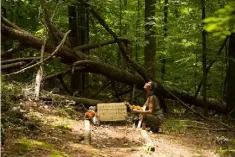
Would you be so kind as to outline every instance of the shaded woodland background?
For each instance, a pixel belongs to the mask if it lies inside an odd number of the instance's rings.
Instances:
[[[1,8],[1,33],[2,41],[1,48],[2,89],[8,88],[8,81],[15,81],[21,84],[35,86],[39,91],[34,93],[37,99],[44,99],[38,97],[41,89],[62,95],[62,99],[67,98],[89,105],[95,104],[102,101],[130,101],[131,103],[142,104],[144,100],[138,95],[143,93],[142,89],[144,82],[150,79],[158,82],[158,89],[164,99],[176,99],[188,109],[188,105],[200,106],[204,108],[204,115],[208,115],[208,109],[227,114],[231,112],[235,106],[234,92],[235,88],[234,57],[235,57],[234,26],[235,17],[234,2],[223,0],[214,1],[210,0],[206,1],[166,0],[134,1],[128,0],[110,1],[76,1],[72,0],[64,1],[43,1],[25,0],[9,1],[3,0]]]

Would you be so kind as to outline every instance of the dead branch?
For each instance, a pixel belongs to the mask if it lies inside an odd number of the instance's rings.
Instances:
[[[101,92],[111,84],[111,81],[108,81],[108,83],[104,84],[103,87],[98,90],[92,97],[97,97],[99,94]]]
[[[85,106],[89,106],[98,105],[96,104],[103,102],[99,100],[90,99],[81,97],[68,96],[55,94],[52,94],[51,97],[53,100],[58,100],[56,101],[60,100],[64,100],[62,101],[67,100],[72,100],[76,102],[76,104],[82,104],[80,103],[87,105]]]
[[[18,58],[6,60],[1,61],[2,66],[4,64],[8,64],[21,61],[27,61],[25,62],[29,61],[36,60],[40,59],[40,57],[30,57],[26,58]]]
[[[18,44],[18,45],[2,53],[1,54],[2,59],[3,58],[8,57],[16,53],[26,49],[29,47],[23,44]]]
[[[62,77],[70,73],[72,73],[72,68],[69,68],[65,70],[65,71],[53,74],[49,75],[44,78],[44,80],[48,80],[59,76],[61,75]],[[86,68],[84,67],[76,67],[75,70],[79,70],[77,71],[83,70]]]
[[[73,50],[77,51],[78,50],[82,51],[87,50],[98,48],[103,46],[111,44],[116,43],[116,40],[112,39],[108,39],[108,40],[99,41],[98,43],[87,44],[79,46],[73,48]],[[119,39],[121,42],[125,42],[129,39],[122,38],[119,38]]]
[[[27,70],[41,64],[42,63],[50,59],[55,55],[56,55],[56,54],[60,49],[63,45],[67,37],[70,32],[70,29],[65,35],[61,42],[51,54],[45,59],[35,64],[25,68],[16,72],[11,73],[9,74],[5,74],[8,76],[20,73],[25,71],[26,70]]]
[[[14,63],[3,65],[1,66],[1,70],[5,70],[13,68],[19,68],[21,66],[26,64],[26,62],[22,62],[24,61],[20,62]],[[4,75],[3,74],[3,76],[4,76]]]
[[[45,27],[44,25],[45,28],[42,47],[41,46],[40,62],[42,62],[38,65],[40,65],[36,76],[35,83],[35,89],[34,93],[35,97],[35,100],[39,100],[40,91],[41,87],[44,70],[43,61],[44,63],[44,56],[46,44],[48,36],[48,30],[45,24],[44,23]],[[43,1],[44,0],[40,0],[40,8],[44,6]],[[43,23],[42,19],[41,22]],[[52,52],[51,56],[53,54]]]
[[[223,42],[214,60],[211,61],[206,69],[206,73],[207,75],[210,69],[217,60],[218,58],[219,60],[219,57],[222,52],[223,48],[224,48],[229,37],[228,35],[225,40]],[[197,97],[202,85],[203,80],[201,78],[200,84],[199,82],[198,87],[195,93],[194,99],[195,98]]]
[[[221,128],[217,129],[211,128],[213,127],[209,128],[207,127],[203,127],[193,126],[183,125],[183,127],[195,129],[205,130],[216,131],[231,131],[231,129]]]
[[[32,60],[32,61],[27,64],[26,64],[19,69],[23,69],[31,65],[36,63],[38,61],[36,60]]]
[[[58,2],[58,5],[57,5],[55,10],[52,16],[51,17],[50,19],[49,16],[47,9],[44,7],[43,6],[43,10],[45,14],[44,18],[47,26],[49,30],[50,34],[52,34],[52,35],[54,38],[57,44],[62,40],[60,39],[63,39],[64,34],[57,29],[52,23],[52,20],[59,4]],[[71,45],[69,39],[66,39],[65,44],[66,45],[69,47],[71,47]]]
[[[19,69],[23,69],[27,67],[36,63],[38,61],[36,60],[32,60],[32,61],[27,64],[26,64]]]
[[[166,91],[177,100],[181,103],[182,106],[183,104],[183,107],[191,111],[195,114],[202,118],[203,119],[209,121],[213,121],[217,123],[219,123],[229,129],[232,130],[233,128],[222,122],[218,120],[210,119],[197,112],[193,109],[187,105],[180,99],[178,97],[165,87],[164,86],[165,91]]]
[[[64,2],[58,2],[54,11],[50,19],[50,21],[53,21],[53,19],[58,9],[59,5],[63,3]]]
[[[208,126],[210,125],[199,121],[191,120],[170,120],[174,122],[175,122],[179,121],[184,122],[194,123],[202,125]]]

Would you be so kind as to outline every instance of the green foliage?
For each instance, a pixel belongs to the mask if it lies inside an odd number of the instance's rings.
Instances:
[[[230,34],[235,32],[235,2],[233,1],[231,2],[223,8],[216,11],[216,16],[209,17],[204,20],[205,24],[206,22],[205,28],[207,31],[213,33],[214,36],[224,38],[227,36],[231,35]]]

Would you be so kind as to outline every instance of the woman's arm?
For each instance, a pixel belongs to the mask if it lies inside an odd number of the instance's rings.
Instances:
[[[136,109],[133,110],[134,112],[144,114],[152,114],[153,110],[153,107],[155,100],[153,96],[152,95],[149,99],[148,105],[149,103],[149,109],[145,111]]]

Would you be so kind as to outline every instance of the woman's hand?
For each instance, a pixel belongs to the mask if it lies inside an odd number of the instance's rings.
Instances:
[[[134,107],[133,112],[138,112],[139,110],[135,108]]]

